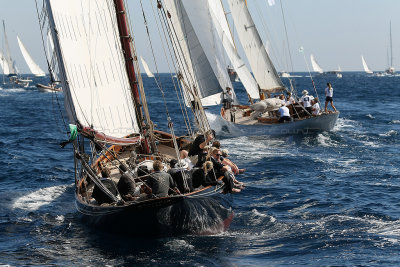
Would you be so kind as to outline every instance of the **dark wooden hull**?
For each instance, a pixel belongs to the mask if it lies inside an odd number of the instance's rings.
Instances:
[[[109,232],[142,236],[143,235],[158,235],[158,236],[186,234],[212,234],[222,232],[228,228],[233,217],[233,213],[231,207],[232,196],[229,194],[221,194],[223,187],[208,187],[204,190],[193,194],[179,195],[137,202],[133,202],[120,206],[100,206],[87,204],[76,197],[76,203],[78,211],[82,214],[83,220],[91,226],[102,229]]]

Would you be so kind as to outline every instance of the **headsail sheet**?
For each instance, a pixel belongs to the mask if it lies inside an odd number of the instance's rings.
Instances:
[[[17,35],[17,40],[22,54],[29,68],[32,73],[33,74],[38,77],[42,77],[45,76],[45,72],[40,68],[38,64],[36,64],[26,49],[19,37]]]
[[[60,77],[65,97],[65,106],[71,121],[78,121],[84,126],[89,126],[99,132],[116,137],[123,137],[129,134],[139,132],[132,95],[120,40],[114,4],[112,0],[83,1],[77,0],[64,1],[60,0],[47,0],[47,7],[51,18],[52,34],[60,71]]]
[[[256,80],[261,89],[267,91],[276,91],[284,89],[284,86],[271,60],[266,51],[262,41],[247,7],[245,0],[228,0],[228,2],[238,36],[246,55]]]

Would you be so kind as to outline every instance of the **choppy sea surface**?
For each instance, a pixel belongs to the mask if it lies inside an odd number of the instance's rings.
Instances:
[[[70,147],[62,149],[57,145],[67,138],[59,110],[63,108],[63,95],[39,92],[34,85],[35,82],[47,83],[45,78],[34,79],[33,85],[27,88],[7,88],[0,84],[0,224],[0,265],[20,266],[25,265],[126,266],[134,264],[150,265],[241,266],[275,266],[296,265],[319,266],[345,265],[372,266],[400,266],[400,137],[400,116],[398,111],[400,99],[400,77],[376,77],[358,73],[344,73],[342,79],[326,76],[314,77],[318,92],[322,97],[326,82],[331,82],[334,88],[334,103],[341,113],[334,131],[305,135],[248,137],[235,135],[235,128],[225,124],[219,117],[217,108],[208,108],[207,113],[212,127],[217,130],[223,147],[229,150],[231,159],[247,171],[239,179],[247,184],[246,189],[234,196],[233,208],[235,217],[228,231],[214,235],[188,235],[157,238],[148,238],[110,234],[90,228],[82,222],[75,208],[74,199],[73,153]],[[153,79],[144,78],[152,118],[161,130],[168,130],[162,96]],[[163,74],[162,82],[167,104],[175,103],[172,82]],[[305,89],[314,94],[310,79],[303,74],[295,80],[298,93]],[[178,134],[184,134],[178,105],[169,109]],[[240,83],[234,85],[242,103],[247,103]]]

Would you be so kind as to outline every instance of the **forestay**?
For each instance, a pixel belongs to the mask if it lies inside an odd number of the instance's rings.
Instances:
[[[229,28],[221,1],[209,0],[208,1],[211,17],[218,35],[232,64],[240,79],[247,92],[251,98],[256,99],[260,98],[257,84],[252,75],[243,61],[240,57],[234,45],[233,39],[231,34]]]
[[[59,0],[47,0],[48,9],[54,44],[60,64],[60,76],[65,97],[65,107],[72,122],[78,121],[84,126],[89,126],[98,131],[114,137],[123,137],[129,134],[139,132],[135,111],[135,106],[133,101],[119,36],[113,0],[82,1],[74,0],[65,1]]]
[[[238,36],[246,55],[255,78],[261,90],[272,92],[283,90],[284,86],[278,75],[278,74],[273,64],[266,51],[256,27],[247,7],[245,0],[228,0],[228,2]]]
[[[36,64],[26,49],[19,37],[17,35],[17,40],[22,54],[31,72],[37,77],[41,77],[45,76],[45,72]]]

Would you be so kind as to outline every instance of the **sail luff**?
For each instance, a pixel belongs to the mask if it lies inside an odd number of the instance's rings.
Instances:
[[[153,76],[155,75],[151,72],[149,67],[147,63],[143,58],[144,57],[140,56],[141,61],[147,76],[151,78],[155,77]]]
[[[124,137],[133,133],[140,133],[139,122],[136,116],[135,105],[132,95],[130,84],[124,58],[124,52],[122,48],[114,3],[110,0],[86,1],[73,0],[67,1],[45,0],[52,33],[52,38],[58,65],[59,75],[64,95],[65,106],[71,123],[80,123],[83,127],[88,126],[99,132],[109,136],[118,137]]]
[[[363,56],[361,56],[361,58],[364,70],[366,73],[371,74],[373,73],[372,70],[370,70]]]
[[[310,57],[312,66],[314,71],[319,73],[323,73],[323,69],[320,67],[315,58],[311,53]]]
[[[238,54],[234,46],[233,40],[229,32],[229,28],[224,12],[223,7],[220,1],[208,0],[211,16],[213,22],[219,37],[231,62],[241,81],[247,92],[252,99],[257,99],[260,97],[258,87],[256,82],[245,64]]]
[[[12,59],[10,50],[7,36],[5,27],[5,23],[3,19],[4,42],[5,44],[5,59],[8,66],[9,75],[16,75],[17,73],[16,69],[15,68],[15,64]]]
[[[17,40],[22,54],[31,72],[37,77],[41,77],[45,76],[45,72],[35,63],[33,59],[28,52],[22,42],[18,36],[17,35]]]
[[[234,23],[241,43],[254,75],[255,79],[262,90],[271,92],[284,89],[284,86],[273,64],[266,51],[258,31],[244,0],[228,0],[228,2]]]

